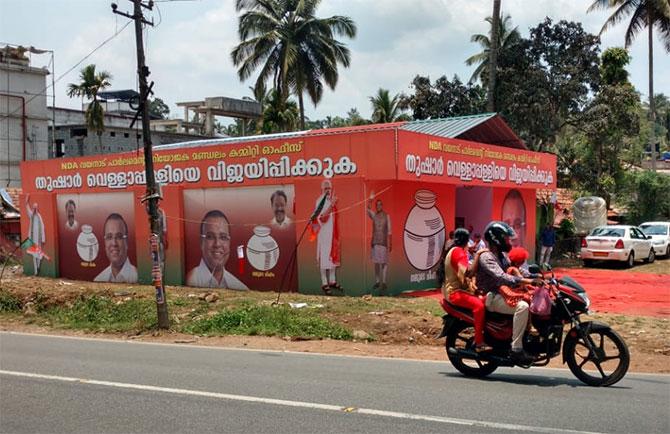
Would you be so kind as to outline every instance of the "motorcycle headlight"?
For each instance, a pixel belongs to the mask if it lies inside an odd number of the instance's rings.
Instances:
[[[591,303],[589,298],[585,292],[583,292],[579,294],[580,298],[583,300],[586,306],[586,309],[589,309]]]

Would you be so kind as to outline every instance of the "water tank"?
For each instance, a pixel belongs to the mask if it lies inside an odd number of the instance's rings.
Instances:
[[[581,234],[587,234],[594,228],[600,226],[605,226],[607,223],[607,209],[605,200],[600,197],[591,196],[589,197],[581,197],[574,202],[573,209],[574,221],[576,233]]]

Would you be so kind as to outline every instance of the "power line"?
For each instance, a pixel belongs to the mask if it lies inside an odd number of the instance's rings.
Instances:
[[[65,72],[55,79],[53,83],[46,86],[40,93],[33,96],[25,101],[26,104],[36,98],[37,96],[44,95],[47,90],[53,86],[82,63],[100,49],[112,40],[127,28],[133,21],[126,23],[123,27],[101,43]],[[2,116],[7,118],[13,115],[18,113],[20,109],[14,111]]]

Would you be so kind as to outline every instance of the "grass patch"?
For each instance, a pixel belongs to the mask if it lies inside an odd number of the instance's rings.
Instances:
[[[130,300],[122,303],[118,303],[108,298],[95,295],[84,299],[77,300],[71,307],[61,306],[55,306],[48,309],[45,314],[54,325],[74,329],[101,332],[118,332],[141,331],[156,327],[156,321],[155,302],[147,300]]]
[[[353,336],[350,330],[340,325],[320,317],[316,311],[292,309],[286,306],[274,306],[253,305],[249,304],[221,311],[210,317],[197,320],[183,327],[183,332],[202,335],[252,335],[275,336],[293,336],[316,339],[323,338],[329,338],[341,340],[351,340]]]
[[[22,304],[19,298],[13,294],[5,291],[0,291],[0,312],[20,312],[22,309]]]

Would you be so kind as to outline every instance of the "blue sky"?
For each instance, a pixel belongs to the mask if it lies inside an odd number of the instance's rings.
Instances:
[[[465,82],[474,70],[463,63],[466,58],[481,49],[469,40],[472,34],[486,32],[485,17],[491,14],[491,0],[323,0],[319,16],[348,15],[357,23],[359,31],[356,39],[347,42],[352,52],[352,66],[341,70],[336,92],[326,91],[318,108],[310,104],[306,107],[307,116],[314,119],[344,114],[354,106],[367,118],[371,114],[369,98],[380,86],[393,92],[410,92],[409,85],[415,74],[428,75],[433,79],[445,74],[450,77],[457,73]],[[183,115],[174,104],[180,101],[200,100],[207,96],[248,97],[255,78],[241,84],[228,54],[239,41],[234,0],[195,0],[191,1],[161,1],[152,15],[158,25],[145,31],[147,62],[152,72],[150,79],[155,81],[154,92],[170,106],[172,117]],[[24,45],[55,51],[55,76],[59,77],[103,41],[111,36],[127,22],[125,18],[112,14],[109,0],[0,0],[0,42]],[[82,101],[65,96],[66,84],[77,81],[78,70],[91,62],[113,74],[113,89],[136,88],[134,40],[134,32],[132,24],[55,85],[56,106],[79,108]],[[585,13],[590,1],[570,0],[502,0],[503,13],[509,14],[523,35],[547,16],[556,21],[563,19],[581,22],[587,31],[597,34],[609,12]],[[634,86],[647,97],[647,33],[641,33],[630,50],[633,59],[629,69]],[[670,94],[670,57],[655,39],[655,93]],[[602,35],[603,48],[623,45],[625,23]],[[47,66],[49,56],[33,57],[33,66]],[[116,0],[120,10],[131,11],[132,5],[126,0]]]

